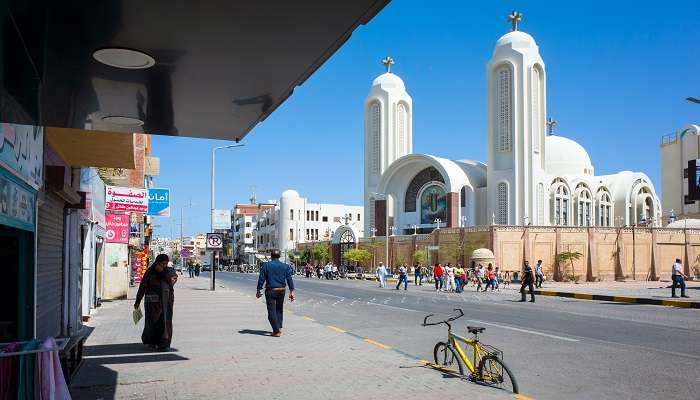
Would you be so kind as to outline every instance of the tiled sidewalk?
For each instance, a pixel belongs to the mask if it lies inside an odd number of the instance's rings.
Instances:
[[[133,300],[106,303],[92,321],[95,330],[86,343],[86,361],[70,386],[74,399],[398,399],[454,398],[501,399],[514,397],[493,389],[482,387],[422,366],[418,361],[362,339],[291,313],[285,313],[285,331],[281,339],[263,335],[269,330],[263,302],[246,293],[219,288],[214,292],[207,291],[208,281],[201,279],[193,281],[182,279],[176,288],[173,352],[157,353],[146,351],[140,342],[141,324],[134,326],[131,316]]]

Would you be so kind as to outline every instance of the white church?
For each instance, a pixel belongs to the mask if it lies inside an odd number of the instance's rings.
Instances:
[[[573,140],[552,133],[555,122],[547,118],[546,68],[535,40],[527,33],[517,30],[521,15],[515,12],[507,17],[513,29],[499,39],[486,66],[487,82],[487,128],[488,164],[472,160],[451,160],[428,154],[413,154],[412,100],[402,79],[391,71],[392,58],[382,60],[387,72],[374,79],[364,107],[365,113],[364,196],[365,232],[378,235],[393,234],[427,233],[436,228],[482,225],[599,226],[660,225],[661,205],[652,183],[645,173],[625,171],[610,175],[597,176],[587,151]],[[452,145],[466,144],[456,141]]]

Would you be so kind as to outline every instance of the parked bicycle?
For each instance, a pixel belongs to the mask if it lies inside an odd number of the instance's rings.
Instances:
[[[513,374],[503,361],[503,353],[499,349],[483,343],[478,340],[478,334],[485,331],[484,327],[467,326],[467,331],[473,335],[472,340],[452,333],[452,327],[451,322],[464,316],[463,310],[457,308],[458,315],[439,322],[427,322],[433,314],[427,315],[424,319],[422,326],[430,326],[443,324],[447,325],[448,333],[446,342],[439,341],[434,348],[434,361],[437,366],[452,370],[473,380],[487,385],[496,387],[514,393],[519,393],[517,382]],[[471,348],[470,355],[466,354],[460,343]],[[468,371],[468,376],[465,372],[465,366]]]

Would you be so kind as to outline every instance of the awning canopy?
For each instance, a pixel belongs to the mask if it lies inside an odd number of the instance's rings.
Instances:
[[[125,133],[103,132],[78,129],[58,128],[46,128],[46,142],[70,165],[75,167],[82,166],[135,169],[134,151],[134,133]]]
[[[0,68],[0,121],[57,127],[100,130],[239,140],[272,112],[346,41],[357,27],[369,22],[390,0],[301,0],[233,1],[195,0],[174,2],[166,0],[131,1],[123,0],[104,1],[80,0],[53,3],[40,0],[12,0],[0,12],[0,48],[4,50]]]

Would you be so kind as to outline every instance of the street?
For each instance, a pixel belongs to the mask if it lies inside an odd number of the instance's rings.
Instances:
[[[445,339],[445,327],[420,327],[424,316],[433,313],[438,317],[448,315],[453,308],[461,307],[466,315],[454,325],[455,333],[466,336],[466,324],[486,327],[479,339],[502,350],[506,362],[515,374],[522,394],[541,399],[589,399],[593,398],[678,399],[698,398],[695,386],[700,379],[700,346],[697,341],[700,334],[700,313],[696,310],[579,300],[551,297],[538,297],[536,303],[518,303],[519,295],[513,286],[498,293],[475,293],[472,285],[462,294],[435,292],[432,285],[416,286],[411,283],[406,291],[397,291],[392,284],[382,290],[373,282],[347,280],[331,281],[296,277],[297,301],[287,305],[294,313],[380,343],[420,359],[432,360],[432,350],[436,341]],[[257,275],[225,272],[217,274],[217,285],[254,294]],[[208,279],[206,272],[201,278]]]

